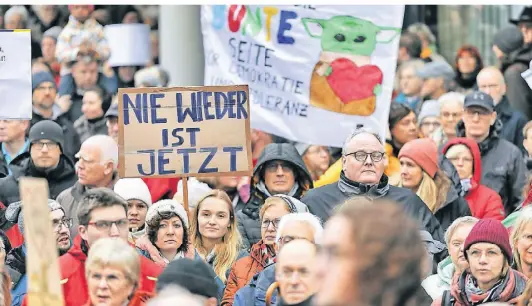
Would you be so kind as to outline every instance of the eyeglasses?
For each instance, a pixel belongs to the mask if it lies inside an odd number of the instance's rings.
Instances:
[[[118,124],[118,118],[114,117],[109,117],[106,122],[107,127],[113,126]]]
[[[267,219],[263,220],[261,224],[262,228],[267,228],[272,224],[275,229],[277,229],[280,222],[280,218],[275,218],[277,219],[269,220]]]
[[[441,115],[441,117],[446,118],[452,117],[453,118],[459,118],[463,115],[461,113],[451,112],[442,112]]]
[[[492,259],[490,258],[496,258],[500,256],[502,256],[502,252],[497,250],[489,249],[485,251],[483,251],[475,249],[471,249],[467,251],[470,258],[478,259],[482,257],[483,254],[486,258]]]
[[[423,127],[427,127],[431,126],[437,128],[441,126],[440,122],[422,122],[421,125]]]
[[[109,231],[114,223],[119,230],[124,230],[128,229],[128,219],[124,218],[124,219],[117,220],[115,221],[111,221],[101,220],[93,222],[89,222],[88,225],[92,225],[96,227],[99,231]]]
[[[279,272],[279,277],[285,279],[292,279],[295,275],[299,279],[305,279],[311,276],[311,272],[307,269],[303,268],[304,269],[291,269],[287,268]]]
[[[292,172],[292,168],[288,163],[284,162],[271,162],[267,164],[265,169],[266,169],[267,172],[275,172],[277,171],[279,167],[281,167],[283,172]]]
[[[294,236],[288,235],[287,235],[280,237],[278,240],[279,243],[284,245],[294,240],[299,239],[303,239],[308,241],[308,239],[307,238]],[[309,241],[312,242],[314,241]]]
[[[360,162],[362,162],[366,161],[368,155],[370,156],[372,161],[375,162],[379,162],[382,160],[385,153],[376,151],[368,153],[369,152],[359,151],[358,151],[350,153],[344,155],[347,156],[353,155],[356,160]]]
[[[32,146],[36,146],[39,150],[42,150],[46,144],[47,149],[51,150],[54,149],[58,148],[59,145],[57,143],[53,142],[45,142],[37,141],[32,143]]]
[[[52,223],[53,229],[58,230],[59,230],[62,225],[63,225],[68,229],[72,228],[73,222],[72,218],[64,218],[62,219],[56,219],[52,221]]]
[[[484,116],[491,115],[489,114],[493,113],[488,110],[483,108],[466,108],[465,110],[465,114],[470,117],[474,117],[475,115]]]
[[[42,91],[46,90],[53,91],[57,90],[56,89],[56,88],[52,86],[39,86],[35,89],[37,90]]]
[[[467,163],[465,162],[469,163],[473,162],[473,159],[472,158],[468,158],[464,157],[463,158],[457,157],[450,157],[452,158],[447,158],[452,162],[456,162],[460,161],[462,163]]]

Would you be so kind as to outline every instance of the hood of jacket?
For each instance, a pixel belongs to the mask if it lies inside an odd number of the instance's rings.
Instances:
[[[83,240],[80,235],[77,235],[74,239],[72,246],[67,253],[68,254],[69,254],[79,261],[84,264],[87,258],[88,247],[86,241]]]
[[[462,187],[460,178],[458,173],[456,169],[450,160],[447,159],[444,154],[439,154],[439,165],[440,169],[444,172],[451,181],[452,184],[460,197],[465,195],[465,193]]]
[[[521,296],[526,287],[527,279],[523,274],[513,269],[509,269],[508,273],[504,282],[504,287],[496,290],[492,297],[490,298],[489,302],[508,302],[512,304],[515,304],[518,297]],[[463,305],[472,305],[467,298],[465,286],[466,278],[469,274],[466,270],[463,273],[454,275],[451,290],[451,295]]]
[[[481,156],[485,155],[493,146],[496,139],[498,139],[503,126],[501,119],[496,119],[495,123],[491,127],[487,138],[480,143],[478,143],[479,148]],[[457,137],[466,137],[465,129],[465,125],[463,121],[464,120],[460,120],[457,125],[456,129]]]
[[[313,182],[310,174],[303,160],[293,145],[286,143],[274,143],[267,145],[259,158],[253,172],[252,188],[256,186],[259,182],[264,180],[264,174],[265,164],[270,161],[277,160],[288,162],[294,167],[296,178],[296,180],[305,191],[313,188]]]
[[[452,138],[444,147],[442,151],[445,155],[449,149],[454,145],[460,144],[464,145],[469,148],[470,152],[472,153],[473,159],[473,171],[472,180],[477,184],[471,190],[475,189],[481,181],[482,170],[481,159],[481,155],[479,147],[477,143],[472,139],[466,138],[464,137]]]
[[[9,253],[6,255],[6,259],[5,264],[10,268],[16,271],[22,275],[26,274],[26,260],[25,262],[26,257],[22,249],[22,246],[19,246],[19,247],[11,249]]]
[[[450,256],[449,256],[444,260],[437,264],[437,273],[440,279],[445,283],[450,286],[451,286],[455,270],[455,268],[451,260]]]
[[[14,167],[13,175],[17,180],[23,176],[28,176],[46,178],[48,181],[55,182],[61,181],[75,174],[75,168],[74,164],[68,157],[63,154],[60,157],[59,163],[55,168],[51,169],[39,169],[34,165],[29,152],[25,152],[17,157],[11,163]]]
[[[528,45],[523,45],[522,47],[515,51],[503,57],[501,61],[501,71],[504,73],[508,67],[509,67],[513,64],[518,63],[525,65],[528,67],[530,62],[532,59],[532,44],[526,44]]]

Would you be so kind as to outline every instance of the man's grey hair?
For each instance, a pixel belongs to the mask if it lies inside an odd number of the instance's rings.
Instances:
[[[350,133],[344,142],[344,143],[342,147],[342,155],[345,155],[344,156],[348,153],[347,151],[347,147],[353,138],[359,135],[364,133],[372,135],[378,140],[381,145],[385,145],[380,135],[372,129],[368,127],[363,127],[361,128],[357,128],[352,132]]]
[[[440,106],[440,109],[444,105],[449,102],[457,102],[463,107],[465,96],[464,94],[456,92],[449,92],[444,94],[438,98],[438,102]]]
[[[29,16],[28,12],[24,6],[18,6],[14,6],[7,10],[5,14],[4,15],[5,22],[6,22],[12,18],[17,15],[21,15],[21,21],[23,24],[25,29],[28,25],[28,22]]]
[[[276,237],[276,240],[278,243],[281,237],[281,234],[286,225],[292,222],[305,222],[309,224],[314,230],[314,244],[320,244],[322,239],[323,231],[322,221],[316,216],[310,213],[289,213],[291,214],[284,215],[281,219],[278,226]]]
[[[95,146],[99,148],[101,154],[101,158],[100,163],[103,165],[109,161],[113,162],[113,169],[116,171],[118,163],[118,146],[116,142],[115,142],[113,138],[107,135],[94,135],[89,138],[83,142],[82,146],[86,145],[90,145]]]
[[[470,216],[466,216],[455,219],[445,232],[444,239],[448,247],[451,239],[454,234],[455,231],[460,227],[464,225],[472,225],[476,224],[479,220],[478,218]]]

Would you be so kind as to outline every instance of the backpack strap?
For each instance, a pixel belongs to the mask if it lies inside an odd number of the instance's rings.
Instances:
[[[442,296],[442,301],[441,306],[453,306],[455,302],[455,299],[453,295],[452,297],[450,290],[445,290]]]

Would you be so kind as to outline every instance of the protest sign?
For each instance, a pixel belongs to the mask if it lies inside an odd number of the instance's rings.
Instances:
[[[386,131],[396,65],[399,39],[405,5],[376,6],[372,5],[332,6],[295,5],[288,6],[232,5],[206,5],[202,7],[201,17],[205,54],[205,85],[249,84],[252,118],[252,127],[296,141],[331,146],[340,147],[350,131],[358,126],[367,126],[378,130],[383,138]]]
[[[128,66],[144,66],[150,62],[151,58],[151,52],[150,29],[148,25],[144,24],[113,24],[105,26],[104,30],[105,36],[111,51],[111,55],[108,62],[111,67]]]
[[[247,85],[229,86],[156,88],[137,88],[119,89],[119,169],[120,177],[169,177],[216,176],[230,173],[234,175],[250,175],[252,167],[250,135],[249,106],[249,97]]]
[[[0,30],[0,119],[31,119],[32,115],[32,88],[31,65],[31,34],[30,30]]]
[[[28,288],[27,293],[28,305],[45,306],[60,306],[64,305],[63,296],[59,271],[57,244],[50,217],[50,211],[48,207],[48,184],[46,180],[41,178],[22,177],[20,180],[20,192],[22,203],[22,211],[24,218],[24,231],[25,243],[27,250],[27,260],[26,271],[28,282]]]

